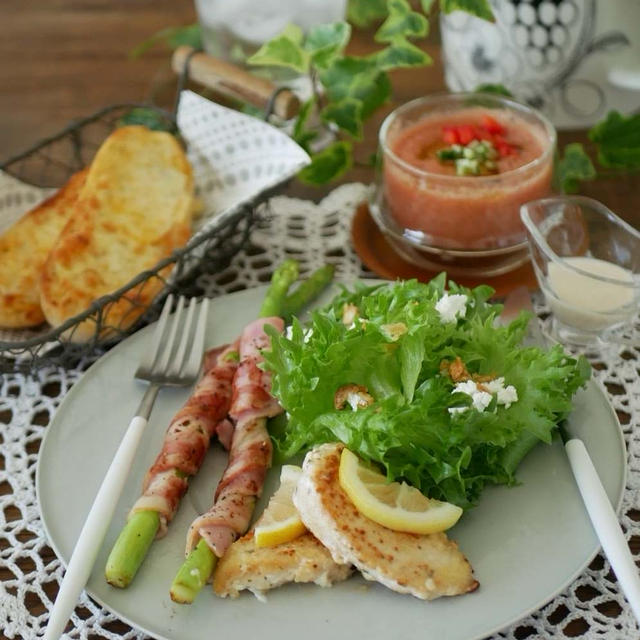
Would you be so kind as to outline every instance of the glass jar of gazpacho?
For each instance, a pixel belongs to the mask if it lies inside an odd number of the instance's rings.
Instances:
[[[421,267],[446,269],[453,274],[496,275],[517,267],[527,261],[526,234],[519,213],[521,204],[550,195],[556,134],[552,124],[536,110],[501,96],[471,93],[434,95],[409,102],[392,112],[383,123],[379,137],[381,162],[377,187],[370,204],[374,219],[393,245],[403,256]]]

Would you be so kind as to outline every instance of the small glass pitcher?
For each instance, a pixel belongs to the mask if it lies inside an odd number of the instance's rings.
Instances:
[[[521,218],[527,230],[531,259],[538,282],[552,312],[552,337],[565,344],[588,345],[600,340],[618,342],[621,331],[630,325],[640,306],[640,233],[600,203],[590,198],[577,196],[547,198],[527,203],[521,207]]]

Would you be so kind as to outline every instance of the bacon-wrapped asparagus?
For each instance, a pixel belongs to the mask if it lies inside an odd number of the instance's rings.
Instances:
[[[271,385],[270,374],[258,367],[262,359],[261,351],[269,346],[270,341],[263,327],[269,324],[282,332],[284,325],[283,316],[295,313],[317,295],[331,280],[333,269],[327,266],[317,271],[290,296],[286,296],[287,289],[297,277],[297,269],[286,261],[275,273],[261,309],[260,318],[247,326],[240,339],[240,363],[233,380],[233,395],[230,413],[235,425],[228,465],[216,490],[211,510],[196,519],[191,526],[187,538],[187,558],[174,579],[170,592],[173,601],[190,604],[212,574],[217,558],[222,557],[233,541],[248,529],[257,497],[261,494],[266,473],[271,463],[272,444],[266,427],[267,419],[280,413],[281,409],[270,393]]]
[[[153,539],[165,535],[168,524],[174,516],[180,501],[187,489],[189,477],[196,474],[202,463],[212,437],[217,434],[222,443],[229,446],[230,435],[227,417],[231,402],[233,377],[238,366],[238,342],[231,345],[210,350],[204,356],[204,374],[185,404],[174,417],[165,434],[161,451],[145,476],[142,494],[132,508],[127,522],[116,542],[106,564],[105,575],[108,582],[116,587],[126,587],[131,582],[144,558]]]

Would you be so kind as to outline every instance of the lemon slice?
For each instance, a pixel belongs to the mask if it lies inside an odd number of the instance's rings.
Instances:
[[[339,470],[339,483],[360,513],[375,522],[393,530],[421,534],[427,534],[443,531],[453,526],[459,519],[463,511],[460,507],[452,504],[427,498],[419,490],[404,483],[388,482],[384,475],[364,465],[355,454],[345,448],[342,452]]]
[[[284,465],[281,470],[280,485],[278,489],[270,499],[266,508],[256,524],[254,531],[254,541],[256,547],[273,547],[297,538],[304,533],[306,529],[300,518],[292,500],[293,493],[302,472],[301,468],[293,465]]]

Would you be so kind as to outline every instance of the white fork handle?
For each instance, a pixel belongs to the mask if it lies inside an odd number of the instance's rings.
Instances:
[[[612,568],[638,622],[640,622],[640,580],[639,571],[630,552],[629,547],[621,529],[619,522],[583,442],[578,439],[569,439],[565,446],[573,473],[594,528]]]
[[[43,640],[58,640],[66,625],[91,572],[98,552],[105,536],[131,467],[140,439],[148,421],[145,417],[135,416],[131,421],[105,476],[75,546],[59,592],[49,618],[49,622]]]

